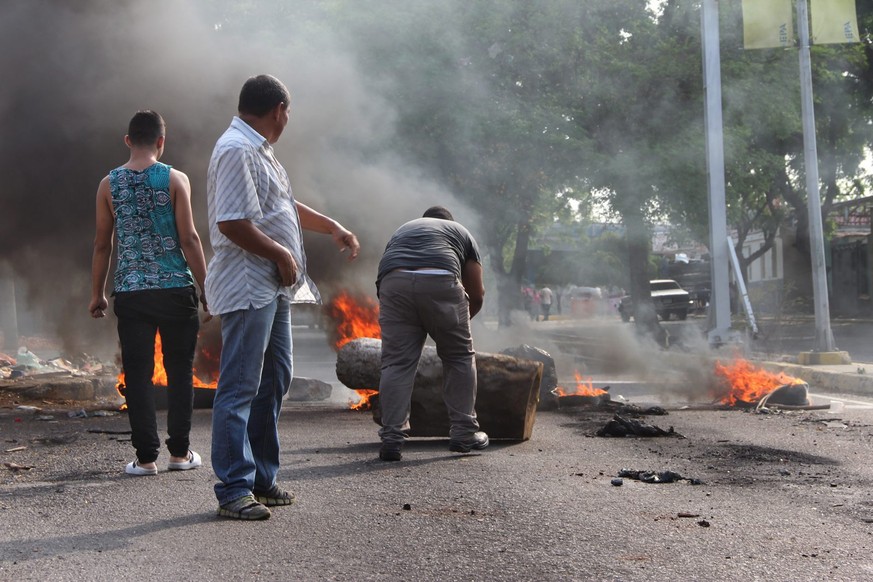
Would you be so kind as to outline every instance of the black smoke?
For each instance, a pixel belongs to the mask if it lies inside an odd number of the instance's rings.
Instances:
[[[99,181],[112,169],[128,160],[123,138],[129,118],[137,109],[150,108],[162,113],[169,127],[164,160],[191,177],[195,219],[209,259],[205,198],[205,173],[212,147],[234,114],[239,87],[251,74],[271,73],[283,80],[292,92],[292,117],[288,128],[275,149],[288,170],[298,199],[332,216],[357,233],[364,249],[360,260],[349,266],[326,237],[306,235],[310,270],[326,296],[339,286],[374,293],[375,267],[387,238],[400,223],[418,216],[424,208],[436,202],[453,207],[453,198],[440,186],[428,182],[384,151],[377,157],[362,155],[376,144],[390,143],[394,116],[391,100],[370,89],[351,55],[322,34],[306,43],[298,38],[292,46],[307,47],[295,52],[273,36],[260,34],[258,30],[228,32],[202,2],[112,0],[31,0],[4,3],[0,32],[0,116],[3,120],[3,138],[0,142],[0,261],[10,261],[15,271],[17,303],[29,315],[19,331],[58,335],[67,353],[114,351],[115,337],[113,326],[89,318],[90,262],[94,230],[94,198]],[[305,34],[305,30],[288,30],[288,36]]]

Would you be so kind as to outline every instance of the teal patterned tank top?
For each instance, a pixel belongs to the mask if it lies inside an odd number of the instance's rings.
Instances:
[[[170,166],[160,163],[156,163],[142,171],[118,167],[109,173],[111,195],[115,216],[115,229],[118,242],[117,263],[114,279],[114,292],[123,292],[192,286],[194,281],[181,249],[170,192]]]

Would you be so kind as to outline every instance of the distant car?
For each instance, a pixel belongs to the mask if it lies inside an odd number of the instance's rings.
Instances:
[[[650,280],[650,292],[657,315],[663,320],[668,320],[672,314],[680,320],[685,320],[689,312],[695,307],[688,291],[684,290],[676,281],[667,279]],[[621,298],[618,309],[623,321],[628,323],[635,312],[631,296],[625,296]]]

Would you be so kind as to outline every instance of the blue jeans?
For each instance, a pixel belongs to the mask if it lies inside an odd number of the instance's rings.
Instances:
[[[215,493],[220,506],[256,491],[267,491],[275,484],[279,466],[279,438],[277,425],[283,398],[289,389],[293,376],[290,304],[287,298],[280,296],[263,308],[237,311],[221,315],[222,345],[219,380],[213,408],[212,447],[212,467],[220,482],[215,485]]]

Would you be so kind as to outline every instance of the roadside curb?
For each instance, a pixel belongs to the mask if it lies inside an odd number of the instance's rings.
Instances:
[[[873,375],[866,373],[867,368],[873,371],[873,365],[857,364],[838,366],[809,366],[791,363],[760,361],[759,365],[763,368],[776,373],[781,372],[787,375],[799,378],[806,382],[813,391],[821,391],[833,393],[841,393],[868,396],[873,394]]]

